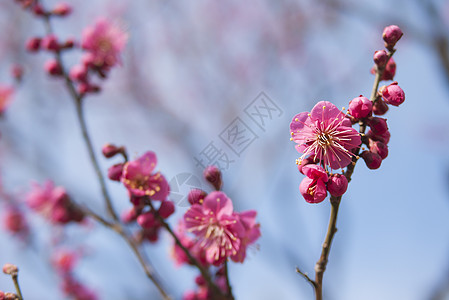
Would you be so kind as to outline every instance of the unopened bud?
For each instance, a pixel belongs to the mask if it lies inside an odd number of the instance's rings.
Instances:
[[[8,275],[13,275],[18,273],[18,269],[17,266],[9,263],[6,263],[3,267],[3,272]]]
[[[349,106],[349,113],[354,117],[358,119],[364,118],[369,116],[371,114],[372,108],[372,102],[367,98],[360,95],[361,96],[357,97],[350,101]]]
[[[389,108],[387,104],[379,97],[374,104],[373,107],[372,112],[373,110],[373,114],[378,115],[383,115],[387,112]]]
[[[191,205],[196,204],[202,204],[204,199],[207,195],[208,194],[204,191],[200,189],[191,189],[188,195],[188,200]]]
[[[62,74],[62,68],[58,61],[54,59],[52,59],[45,62],[44,67],[45,71],[49,74],[53,76],[61,76]]]
[[[379,51],[375,51],[373,58],[373,59],[375,63],[378,67],[382,67],[385,66],[386,62],[387,62],[388,56],[387,52],[384,50],[377,50]]]
[[[405,94],[403,90],[399,87],[397,82],[394,82],[389,85],[385,87],[381,90],[381,94],[386,103],[387,103],[394,106],[398,106],[404,102],[405,100]]]
[[[124,163],[120,163],[112,166],[108,169],[108,174],[107,174],[109,179],[115,181],[120,181],[122,175]]]
[[[41,38],[35,37],[31,37],[33,38],[28,39],[26,43],[26,50],[30,52],[37,52],[40,48],[41,42]]]
[[[172,201],[166,200],[162,202],[159,208],[158,212],[161,217],[165,219],[167,218],[174,213],[175,209],[174,203]]]
[[[66,3],[62,3],[64,2],[56,4],[56,5],[52,11],[52,14],[55,15],[61,16],[65,16],[71,13],[72,9],[71,6]]]
[[[123,152],[124,150],[124,148],[122,147],[118,147],[114,145],[107,143],[109,144],[105,144],[102,148],[102,152],[105,157],[108,158],[114,157],[116,155]]]
[[[378,169],[380,166],[382,162],[382,158],[376,153],[374,153],[370,151],[363,151],[360,156],[363,158],[366,164],[369,169]]]
[[[380,135],[384,133],[388,130],[387,121],[386,119],[378,117],[370,117],[369,119],[368,117],[367,125],[370,126],[370,127],[374,134]]]
[[[388,146],[382,142],[380,141],[376,141],[370,140],[369,143],[370,150],[371,152],[376,153],[383,159],[385,159],[388,155]]]
[[[212,165],[207,167],[206,168],[203,173],[205,179],[218,191],[221,189],[222,185],[222,175],[220,170],[216,166]]]
[[[333,175],[329,177],[329,181],[327,183],[327,189],[332,196],[337,197],[342,196],[346,191],[348,187],[348,183],[347,179],[344,175],[340,174],[333,174]]]
[[[385,28],[382,36],[385,42],[385,46],[388,50],[392,51],[394,47],[397,42],[402,37],[403,33],[401,29],[396,25],[390,25]]]

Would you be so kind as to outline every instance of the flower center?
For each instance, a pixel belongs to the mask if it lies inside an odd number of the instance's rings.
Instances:
[[[317,137],[317,141],[320,146],[324,148],[331,145],[332,141],[332,136],[325,132],[318,134]]]

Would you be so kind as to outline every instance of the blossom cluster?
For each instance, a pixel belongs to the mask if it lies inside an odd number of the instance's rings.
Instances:
[[[128,34],[117,25],[110,22],[106,19],[102,17],[97,20],[94,25],[88,27],[83,30],[81,39],[79,42],[72,38],[61,41],[54,33],[48,32],[44,37],[31,37],[26,43],[26,49],[30,52],[38,52],[40,49],[57,55],[50,59],[45,63],[44,67],[47,73],[57,77],[66,76],[61,60],[61,54],[65,51],[73,48],[80,47],[84,50],[80,63],[75,65],[71,68],[67,79],[69,79],[76,83],[78,92],[81,95],[98,92],[101,86],[92,82],[91,74],[95,74],[101,78],[105,78],[112,67],[120,63],[120,55],[123,50],[128,38]],[[30,10],[38,17],[44,18],[48,22],[50,18],[55,16],[62,17],[68,16],[72,10],[68,4],[64,3],[58,3],[52,10],[45,10],[43,6],[37,1],[30,1],[22,0],[21,3],[24,8]]]
[[[398,106],[404,102],[405,98],[404,92],[396,81],[387,86],[383,86],[378,90],[373,99],[369,99],[361,95],[350,101],[347,114],[340,110],[333,104],[327,101],[319,101],[310,112],[303,112],[294,116],[290,125],[291,140],[297,144],[295,147],[297,151],[304,154],[297,160],[298,170],[306,176],[302,181],[299,188],[302,195],[308,203],[321,203],[327,196],[328,191],[333,197],[339,197],[346,192],[348,185],[348,178],[343,174],[332,174],[331,170],[343,169],[350,164],[355,164],[362,144],[369,148],[360,154],[369,169],[376,169],[380,167],[382,160],[388,156],[388,144],[390,137],[386,119],[379,117],[388,111],[388,105]],[[385,28],[383,36],[387,50],[379,50],[375,52],[373,58],[375,65],[372,69],[373,74],[381,75],[378,80],[393,80],[396,70],[396,65],[392,58],[395,44],[402,37],[402,31],[395,24]],[[351,127],[356,124],[360,124],[360,132]],[[367,125],[370,129],[367,134],[363,134]]]

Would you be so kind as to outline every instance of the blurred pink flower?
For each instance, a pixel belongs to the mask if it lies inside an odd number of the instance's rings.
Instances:
[[[0,85],[0,114],[4,112],[9,105],[12,100],[12,96],[14,92],[14,88],[12,86],[4,85]]]
[[[124,166],[121,180],[131,193],[136,196],[148,196],[154,200],[164,201],[167,197],[169,193],[169,186],[164,176],[158,172],[153,174],[153,171],[157,163],[156,153],[148,151],[136,160],[127,162]]]
[[[252,244],[261,236],[260,229],[260,224],[255,221],[257,213],[255,210],[250,210],[239,213],[234,214],[240,221],[244,228],[244,235],[240,236],[241,243],[239,249],[236,254],[231,256],[231,259],[236,262],[243,262],[246,257],[246,251],[248,247]]]
[[[359,133],[354,129],[343,124],[345,120],[345,114],[338,109],[335,105],[327,101],[319,101],[309,113],[305,112],[295,115],[290,125],[290,129],[293,141],[298,144],[296,147],[297,151],[303,153],[299,161],[312,154],[314,160],[320,160],[325,166],[329,166],[333,169],[345,168],[351,161],[354,155],[351,150],[358,147],[361,143],[361,138]]]
[[[189,210],[185,213],[184,218],[187,230],[193,233],[199,238],[197,242],[200,248],[205,249],[206,258],[207,262],[218,266],[232,255],[237,255],[241,244],[240,236],[245,236],[245,229],[237,217],[233,213],[233,205],[231,200],[222,192],[213,191],[204,200],[203,205],[193,204]]]
[[[120,62],[120,54],[123,50],[128,38],[127,33],[118,26],[109,22],[109,21],[104,18],[99,18],[93,26],[88,27],[83,30],[81,43],[83,48],[93,54],[90,62],[97,67],[111,67]]]

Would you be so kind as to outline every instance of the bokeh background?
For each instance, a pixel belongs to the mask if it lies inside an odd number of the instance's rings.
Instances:
[[[102,145],[108,142],[126,146],[133,159],[149,149],[158,154],[158,167],[169,180],[186,173],[201,179],[202,170],[195,160],[211,141],[235,160],[224,172],[224,190],[233,200],[237,210],[256,209],[262,232],[258,245],[251,250],[244,264],[231,264],[231,280],[237,299],[313,299],[313,290],[306,281],[294,271],[296,266],[312,275],[326,231],[330,208],[328,201],[315,205],[306,204],[297,189],[302,178],[294,164],[298,154],[289,138],[288,123],[296,113],[310,110],[318,100],[327,100],[344,107],[352,98],[370,93],[374,77],[370,73],[373,52],[383,47],[381,32],[386,25],[397,24],[405,31],[394,56],[397,64],[396,79],[406,93],[406,102],[398,108],[392,107],[386,115],[391,132],[390,153],[379,170],[368,170],[362,161],[357,164],[353,179],[341,205],[336,234],[324,280],[326,299],[364,300],[379,299],[449,299],[446,289],[449,282],[449,161],[448,156],[449,134],[449,2],[441,0],[319,1],[196,1],[138,0],[128,1],[96,0],[92,1],[67,1],[75,8],[71,17],[53,20],[58,36],[79,38],[83,29],[102,15],[119,23],[129,32],[129,42],[122,57],[122,66],[113,70],[101,93],[86,99],[86,118],[98,155]],[[11,1],[1,1],[0,6],[0,83],[13,83],[9,71],[12,64],[19,63],[25,67],[24,81],[17,88],[13,102],[0,121],[0,169],[3,187],[17,201],[21,202],[31,180],[42,182],[49,178],[65,188],[75,200],[104,214],[100,190],[78,128],[73,104],[61,81],[45,75],[42,65],[50,54],[31,55],[24,50],[25,40],[34,35],[43,36],[43,24]],[[92,221],[88,226],[69,225],[64,229],[55,229],[38,216],[28,214],[33,240],[25,243],[4,230],[0,235],[0,263],[12,262],[19,266],[21,286],[26,299],[64,299],[59,287],[60,280],[49,265],[54,239],[61,240],[64,246],[73,249],[82,248],[86,255],[78,265],[77,275],[103,299],[159,299],[157,292],[145,277],[135,258],[120,237]],[[185,290],[194,288],[195,269],[187,267],[176,268],[170,258],[171,239],[163,233],[159,242],[144,246],[165,285],[177,300]],[[221,141],[219,135],[238,116],[257,134],[257,139],[238,156]],[[283,111],[261,128],[252,123],[244,111],[262,91]],[[121,212],[130,207],[125,189],[118,183],[108,182],[116,206]],[[0,290],[13,290],[13,284],[7,276],[0,276]],[[180,202],[171,222],[174,226],[187,208]],[[63,56],[67,66],[78,62],[79,52]],[[99,158],[104,172],[114,162]],[[182,195],[189,188],[184,185],[173,187]],[[51,7],[57,1],[45,0],[44,5]],[[202,188],[210,189],[202,180]]]

